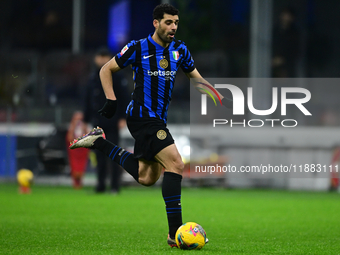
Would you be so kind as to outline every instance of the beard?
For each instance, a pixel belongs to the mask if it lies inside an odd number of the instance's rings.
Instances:
[[[168,34],[167,34],[161,30],[162,31],[157,31],[157,34],[160,39],[164,42],[166,43],[170,43],[174,40],[173,39],[172,37],[168,37]]]

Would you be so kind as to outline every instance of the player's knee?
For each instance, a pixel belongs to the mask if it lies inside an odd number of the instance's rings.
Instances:
[[[184,169],[184,165],[183,161],[179,158],[180,159],[176,159],[174,162],[174,170],[177,174],[181,174],[182,175]]]

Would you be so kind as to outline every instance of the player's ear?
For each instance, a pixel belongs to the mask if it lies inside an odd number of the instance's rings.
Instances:
[[[156,19],[153,20],[153,25],[155,28],[156,29],[157,29],[159,25],[159,21]]]

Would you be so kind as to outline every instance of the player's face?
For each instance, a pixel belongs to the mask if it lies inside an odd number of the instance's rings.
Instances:
[[[163,19],[158,22],[157,23],[156,28],[156,32],[158,36],[163,42],[167,43],[171,43],[174,38],[176,32],[178,27],[179,19],[178,15],[172,15],[164,13],[163,18]]]

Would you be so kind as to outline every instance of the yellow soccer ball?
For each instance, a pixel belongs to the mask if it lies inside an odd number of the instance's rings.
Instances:
[[[177,246],[181,249],[186,250],[200,249],[203,248],[206,242],[206,234],[204,229],[198,224],[194,222],[187,222],[178,228],[175,238]]]
[[[30,187],[33,181],[34,176],[32,172],[33,171],[31,171],[27,169],[20,169],[17,174],[17,180],[20,186],[25,187]]]

